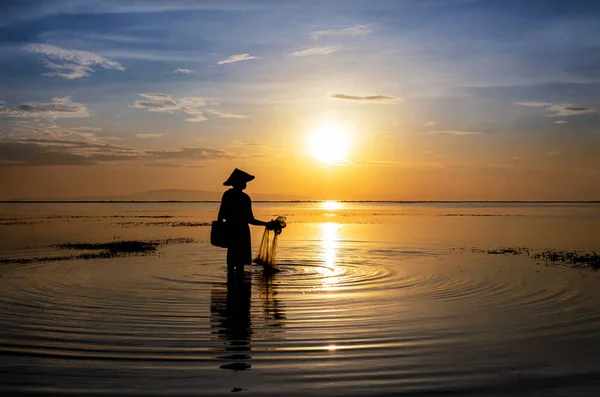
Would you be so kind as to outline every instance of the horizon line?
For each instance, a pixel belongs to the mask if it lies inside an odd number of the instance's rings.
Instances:
[[[252,203],[316,203],[332,201],[343,203],[438,203],[589,203],[600,204],[600,200],[336,200],[320,199],[318,200],[253,200]],[[220,203],[222,200],[69,200],[0,200],[0,204],[32,204],[55,203],[73,204],[76,203]]]

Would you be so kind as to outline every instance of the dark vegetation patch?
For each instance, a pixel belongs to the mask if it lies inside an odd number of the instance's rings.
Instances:
[[[522,251],[525,249],[521,248],[516,248],[518,249],[512,248],[500,248],[502,249],[490,250],[486,251],[486,253],[491,254],[497,255],[502,254],[506,254],[519,255],[524,253],[525,252],[529,255],[529,250],[526,251]]]
[[[5,221],[1,221],[0,219],[0,226],[13,226],[30,225],[40,223],[42,223],[42,221],[29,221],[21,220]]]
[[[25,217],[10,217],[0,218],[0,222],[12,221],[29,220],[37,220],[68,219],[99,219],[122,218],[139,218],[158,219],[162,219],[175,218],[175,216],[167,215],[94,215],[96,216],[88,215],[46,215],[48,216],[31,217],[33,216]]]
[[[580,253],[575,251],[565,251],[545,250],[534,255],[533,257],[537,259],[541,259],[547,262],[556,263],[565,263],[572,264],[578,267],[590,267],[595,270],[600,269],[600,256],[593,251]]]
[[[319,212],[297,212],[291,215],[289,214],[273,214],[267,215],[272,217],[283,216],[287,217],[294,216],[300,217],[319,216],[326,216],[329,214],[335,214],[336,217],[352,217],[356,216],[367,217],[382,217],[405,216],[412,216],[416,214],[409,212],[405,213],[387,212],[376,212],[372,213],[351,211],[352,210],[328,210],[324,209]],[[429,214],[417,214],[417,216],[430,216],[453,217],[520,217],[525,216],[520,214],[490,214],[468,213],[433,213]]]
[[[441,214],[438,216],[457,217],[519,217],[524,215],[512,214],[483,214],[463,213],[449,213],[445,214]]]
[[[118,257],[132,255],[145,255],[155,253],[160,246],[174,244],[193,243],[198,241],[191,238],[168,238],[170,239],[152,240],[118,240],[102,243],[68,243],[53,245],[51,247],[67,250],[86,251],[94,251],[92,252],[86,252],[69,255],[21,258],[0,258],[0,264],[6,264],[11,263],[22,264],[42,262],[50,262],[83,259],[98,259]]]
[[[123,218],[132,218],[155,219],[164,219],[173,218],[176,216],[164,215],[111,215],[97,216],[75,215],[70,215],[66,216],[60,215],[55,216],[47,216],[43,219],[100,219]]]
[[[212,223],[204,222],[195,222],[183,221],[161,222],[135,222],[116,222],[112,224],[123,227],[203,227],[210,226]]]
[[[505,247],[497,249],[491,250],[486,250],[474,248],[470,251],[495,255],[524,255],[534,259],[543,261],[547,264],[566,264],[581,268],[589,268],[596,270],[600,270],[600,256],[594,251],[574,251],[550,249],[536,250],[523,247],[516,247],[514,248]]]
[[[111,255],[138,253],[150,252],[156,250],[160,243],[157,241],[149,241],[128,240],[124,241],[116,241],[104,243],[67,243],[54,245],[54,247],[71,250],[92,250],[103,251]]]
[[[46,223],[53,221],[61,221],[68,222],[72,220],[85,220],[98,221],[104,219],[168,219],[175,218],[175,216],[165,215],[103,215],[99,216],[83,215],[47,215],[49,216],[30,217],[12,217],[0,218],[0,226],[22,226]]]

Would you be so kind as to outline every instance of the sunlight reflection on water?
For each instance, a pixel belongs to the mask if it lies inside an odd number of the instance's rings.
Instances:
[[[338,237],[338,232],[340,228],[340,224],[330,222],[320,224],[321,234],[320,238],[322,250],[322,258],[324,265],[316,267],[316,271],[323,276],[322,281],[322,289],[331,291],[336,290],[336,286],[339,282],[339,277],[337,277],[341,270],[337,265],[337,249],[339,248]]]
[[[328,200],[330,201],[324,201],[321,203],[321,207],[322,209],[331,211],[338,210],[342,209],[342,203],[332,200]]]

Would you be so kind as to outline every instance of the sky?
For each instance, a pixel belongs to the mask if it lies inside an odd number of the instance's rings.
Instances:
[[[340,200],[600,200],[600,2],[579,0],[414,0],[244,1],[4,0],[0,28],[0,200],[99,197],[162,189],[224,190],[222,183],[236,166],[256,176],[247,191],[289,198]]]

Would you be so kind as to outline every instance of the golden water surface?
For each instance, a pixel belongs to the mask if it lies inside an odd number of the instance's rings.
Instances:
[[[278,261],[281,272],[269,275],[257,266],[247,266],[245,279],[226,280],[225,250],[210,246],[208,222],[215,218],[218,204],[7,204],[0,206],[0,363],[0,391],[48,393],[170,395],[227,395],[233,392],[254,395],[446,395],[600,395],[600,277],[593,271],[539,261],[523,255],[490,255],[484,251],[504,247],[600,251],[600,205],[587,204],[477,204],[327,203],[256,203],[253,209],[257,218],[267,220],[283,214],[289,222],[278,241]],[[162,245],[155,253],[88,259],[47,260],[70,253],[53,245],[66,243],[161,239],[175,237],[193,238],[194,242]],[[263,230],[253,227],[253,246],[255,253]]]

